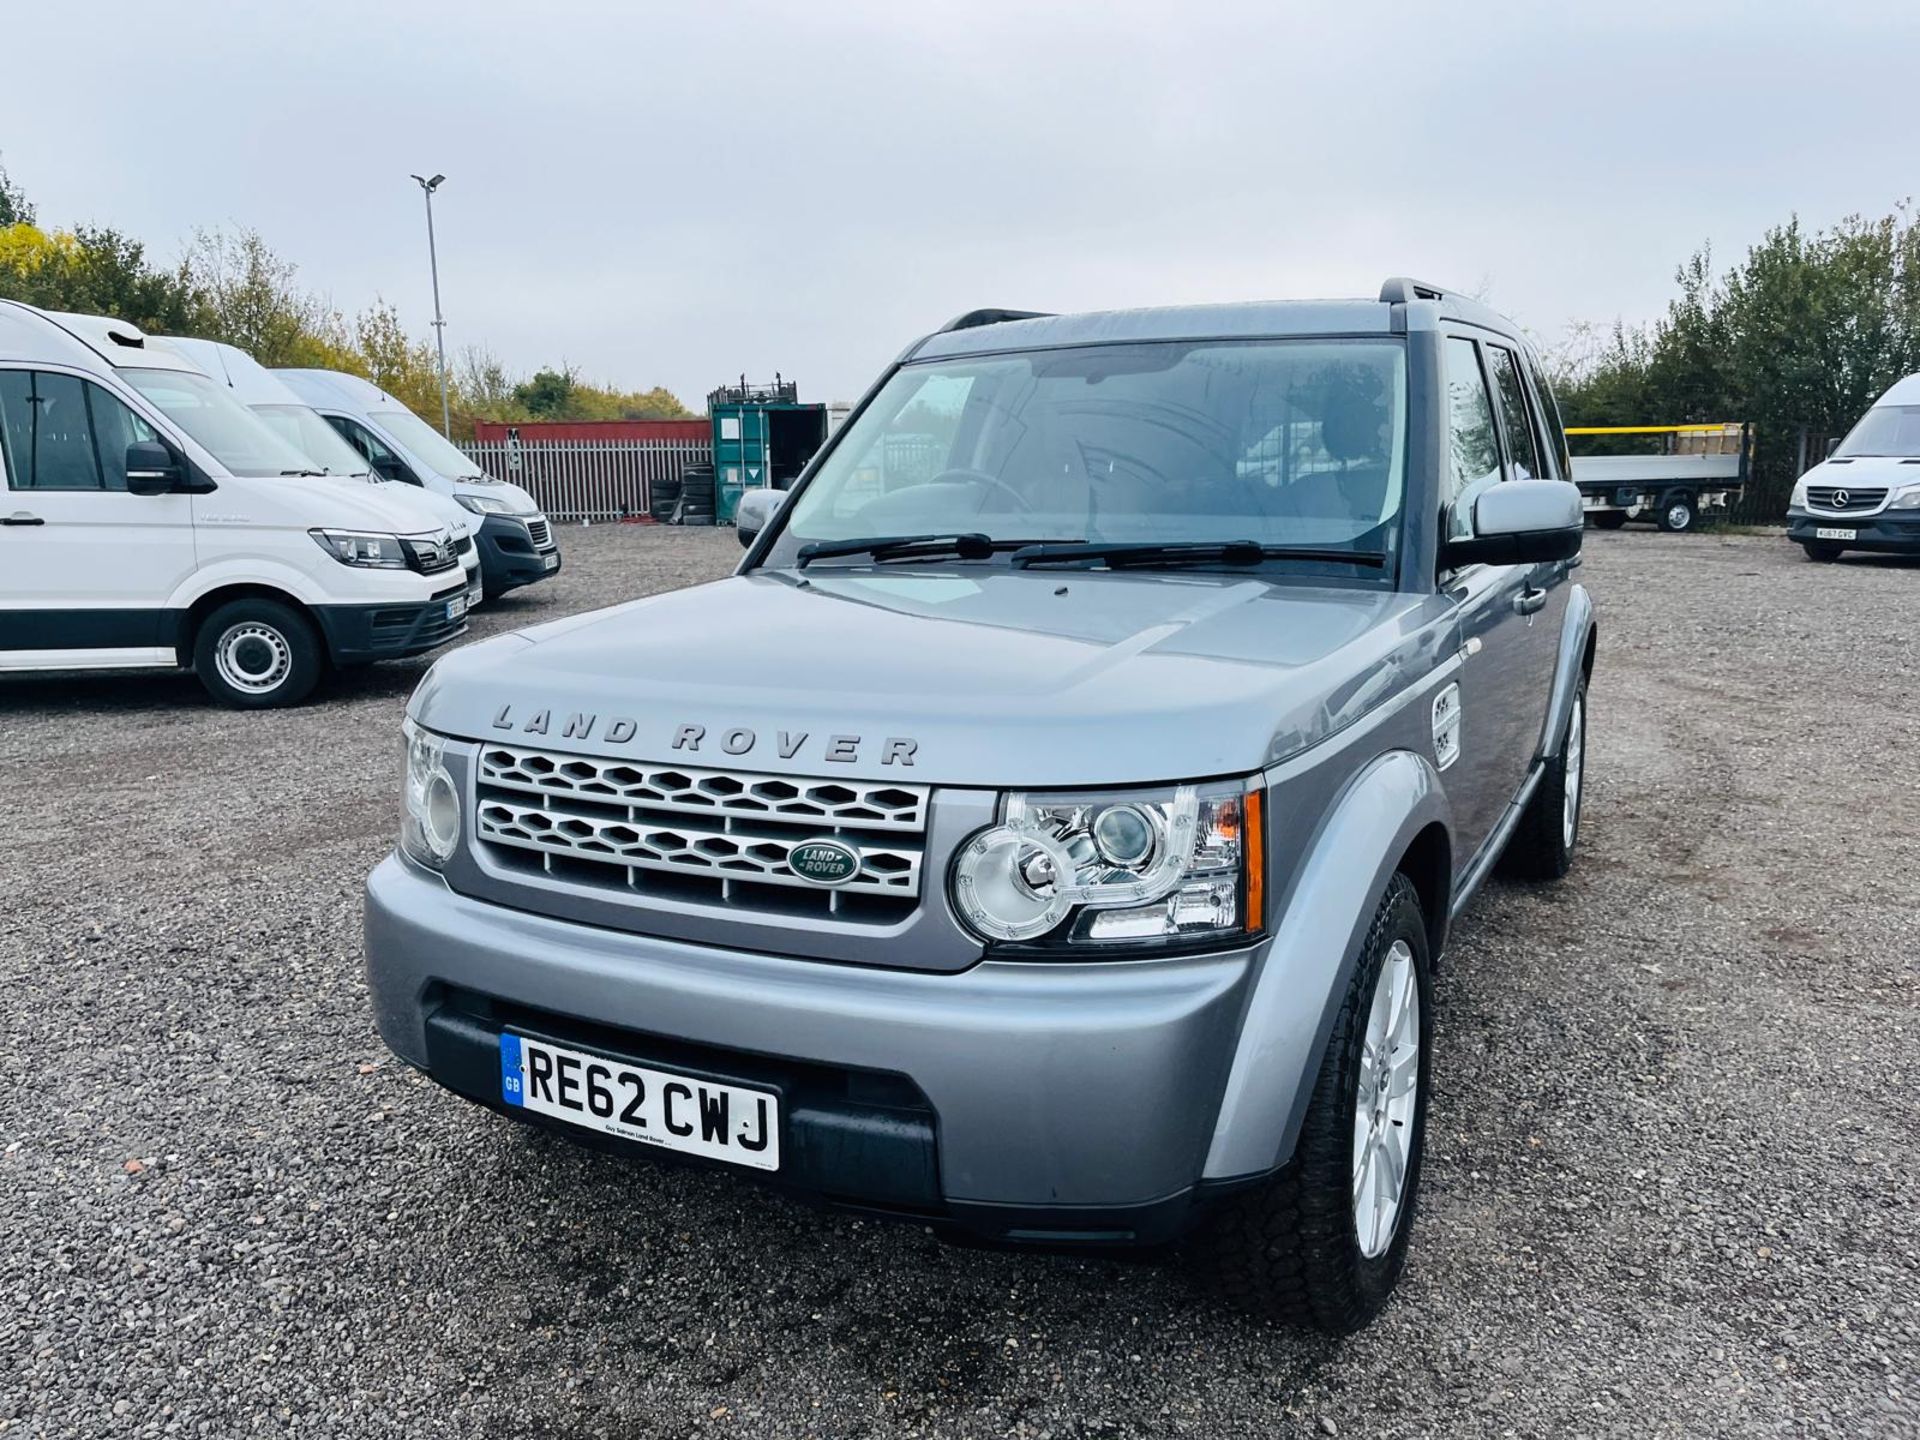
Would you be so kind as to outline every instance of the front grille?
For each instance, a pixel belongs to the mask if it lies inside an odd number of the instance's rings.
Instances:
[[[1885,487],[1869,488],[1822,486],[1811,486],[1807,492],[1808,507],[1834,513],[1861,513],[1877,510],[1884,502],[1888,493]]]
[[[912,913],[921,893],[929,794],[924,787],[866,781],[795,778],[697,769],[650,762],[600,759],[483,744],[477,759],[477,836],[495,862],[507,868],[643,897],[720,904],[791,916],[819,915],[888,924]],[[789,861],[796,846],[822,838],[836,839],[860,856],[855,877],[828,888],[799,876]]]
[[[472,552],[476,546],[471,534],[463,534],[455,537],[454,550],[457,555],[463,557]]]
[[[426,575],[441,573],[461,564],[451,543],[430,539],[425,540],[402,537],[401,543],[410,567],[417,572]]]
[[[543,550],[552,547],[552,539],[549,521],[543,517],[527,520],[527,527],[531,541],[537,550]]]

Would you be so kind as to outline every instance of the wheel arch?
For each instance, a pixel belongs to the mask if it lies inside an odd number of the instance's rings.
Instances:
[[[182,665],[189,667],[193,665],[194,650],[200,630],[210,615],[221,606],[237,600],[258,599],[282,604],[298,613],[311,627],[320,644],[323,661],[331,662],[326,631],[311,606],[287,590],[259,582],[234,582],[216,586],[197,598],[179,614],[173,643]]]
[[[1288,884],[1276,888],[1275,926],[1252,983],[1203,1168],[1206,1181],[1227,1180],[1269,1173],[1291,1156],[1328,1040],[1383,888],[1395,872],[1410,863],[1422,873],[1411,876],[1428,917],[1429,935],[1444,937],[1452,883],[1451,813],[1439,775],[1424,755],[1396,749],[1376,758],[1344,787],[1292,866]]]
[[[1552,687],[1535,758],[1540,762],[1556,756],[1563,741],[1573,698],[1580,686],[1591,679],[1597,656],[1597,622],[1591,596],[1583,585],[1572,585],[1562,625]]]

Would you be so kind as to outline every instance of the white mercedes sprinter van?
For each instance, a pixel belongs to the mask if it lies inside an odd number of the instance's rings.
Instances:
[[[204,373],[228,386],[229,391],[311,462],[315,478],[323,483],[371,483],[396,503],[425,512],[424,525],[442,524],[451,530],[466,578],[470,609],[482,602],[483,592],[476,535],[480,519],[445,493],[375,476],[366,458],[268,369],[235,345],[203,339],[168,336],[158,342],[179,352]]]
[[[327,419],[372,465],[376,473],[449,494],[482,520],[479,538],[485,592],[489,598],[554,575],[562,561],[548,520],[532,497],[520,486],[497,480],[394,397],[366,379],[341,372],[312,369],[288,369],[274,372],[301,398]]]
[[[311,465],[219,384],[124,321],[46,312],[18,302],[0,301],[0,671],[191,667],[216,699],[247,709],[292,704],[309,694],[329,668],[431,650],[464,632],[467,595],[451,532],[366,486],[303,481]]]

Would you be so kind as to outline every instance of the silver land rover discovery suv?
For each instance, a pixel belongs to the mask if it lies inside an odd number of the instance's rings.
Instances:
[[[733,578],[498,637],[441,659],[408,706],[403,837],[369,882],[365,940],[372,1002],[386,1043],[438,1082],[501,1113],[660,1158],[733,1169],[817,1198],[1004,1244],[1148,1247],[1190,1236],[1236,1300],[1263,1313],[1343,1331],[1367,1322],[1401,1274],[1417,1199],[1433,1046],[1431,968],[1454,918],[1499,858],[1531,878],[1563,875],[1578,835],[1594,613],[1575,579],[1582,524],[1552,401],[1522,334],[1504,318],[1433,287],[1393,279],[1375,301],[1252,304],[1065,316],[977,311],[910,346],[762,527]]]

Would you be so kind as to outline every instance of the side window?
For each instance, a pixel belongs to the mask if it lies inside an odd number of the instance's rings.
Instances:
[[[324,415],[324,419],[366,460],[380,478],[397,479],[416,485],[421,483],[393,451],[364,426],[344,416]]]
[[[159,437],[152,427],[116,397],[99,386],[88,383],[86,388],[97,451],[99,470],[107,490],[125,490],[126,450],[134,443],[155,440]]]
[[[87,384],[76,377],[38,371],[10,373],[5,403],[12,481],[15,489],[60,490],[97,490],[102,488],[87,403]],[[23,380],[28,393],[20,394]]]
[[[1536,427],[1515,355],[1510,349],[1489,345],[1485,351],[1495,381],[1507,451],[1512,468],[1510,478],[1541,478],[1550,474],[1542,462]]]
[[[1553,463],[1557,478],[1572,479],[1572,468],[1563,421],[1552,387],[1545,374],[1536,367],[1529,366],[1529,371],[1534,395],[1545,432],[1548,457]]]
[[[1472,535],[1472,506],[1479,493],[1501,479],[1500,460],[1492,405],[1477,354],[1477,347],[1471,339],[1451,337],[1445,341],[1445,359],[1448,387],[1450,468],[1447,523],[1447,538],[1466,538]]]
[[[9,487],[17,491],[31,488],[31,423],[32,371],[0,369],[0,453]]]

